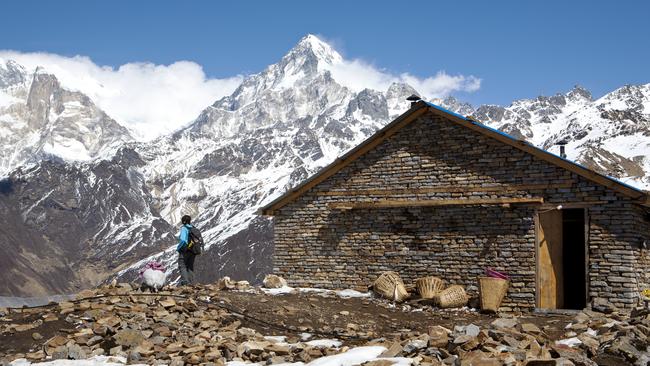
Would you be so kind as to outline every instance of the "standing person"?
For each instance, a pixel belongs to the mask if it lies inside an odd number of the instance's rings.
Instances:
[[[194,262],[196,254],[188,248],[190,241],[190,232],[192,228],[191,222],[191,218],[188,214],[181,217],[181,223],[182,225],[180,229],[179,242],[176,249],[179,254],[178,262],[178,266],[181,278],[180,285],[188,285],[192,283],[194,279]]]

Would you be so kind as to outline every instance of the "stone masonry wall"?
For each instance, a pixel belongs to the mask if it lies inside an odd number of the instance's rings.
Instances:
[[[639,290],[650,289],[650,208],[635,207],[636,215],[634,216],[638,230],[638,237],[635,242],[638,242],[638,248],[635,252],[635,258],[637,258],[637,272],[639,284]],[[645,249],[643,246],[645,242]]]
[[[635,304],[638,287],[638,249],[631,246],[631,240],[639,240],[638,213],[626,197],[522,151],[440,117],[428,114],[411,123],[367,153],[281,209],[276,215],[274,233],[275,246],[274,271],[288,280],[290,285],[335,288],[367,286],[384,270],[395,270],[408,281],[427,275],[438,275],[448,282],[466,285],[471,292],[476,290],[478,276],[489,266],[512,275],[512,285],[504,302],[505,310],[532,309],[535,305],[535,213],[538,208],[532,205],[453,206],[340,210],[327,208],[330,202],[365,202],[389,199],[399,200],[519,197],[543,197],[547,204],[604,201],[589,208],[589,296],[607,298],[617,306],[630,307]],[[448,187],[458,187],[458,192],[449,192]]]

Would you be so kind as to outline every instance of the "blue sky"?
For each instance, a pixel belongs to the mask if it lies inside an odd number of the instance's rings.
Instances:
[[[276,62],[306,33],[322,35],[348,59],[360,59],[393,73],[407,72],[420,77],[430,76],[442,70],[450,74],[472,75],[482,79],[481,88],[477,92],[456,94],[462,99],[474,103],[507,104],[514,99],[526,98],[568,90],[575,84],[581,84],[598,96],[628,83],[650,83],[650,1],[486,1],[424,2],[340,1],[253,1],[239,2],[197,1],[36,1],[22,0],[4,3],[0,25],[0,48],[27,52],[42,51],[69,56],[80,55],[89,56],[96,64],[116,66],[136,61],[170,64],[181,59],[197,62],[209,77],[222,78],[261,71],[267,65]]]

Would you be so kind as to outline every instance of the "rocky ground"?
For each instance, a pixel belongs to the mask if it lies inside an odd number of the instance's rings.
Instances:
[[[649,365],[650,315],[646,310],[629,314],[586,311],[562,315],[532,314],[481,314],[468,308],[447,310],[437,309],[420,300],[397,304],[353,291],[288,291],[241,287],[228,290],[221,284],[171,288],[155,293],[132,288],[128,283],[83,291],[76,300],[30,309],[0,309],[0,365],[63,359],[77,360],[107,356],[104,360],[129,363],[182,365],[187,364],[237,365],[237,361],[270,365],[297,362],[318,365],[348,365],[365,363],[373,366],[404,365]]]

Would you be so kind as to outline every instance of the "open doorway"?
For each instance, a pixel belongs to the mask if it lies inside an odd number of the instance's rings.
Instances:
[[[575,209],[549,210],[538,212],[537,235],[537,296],[538,307],[550,309],[582,309],[586,306],[587,298],[586,257],[587,253],[585,209],[580,208]]]

